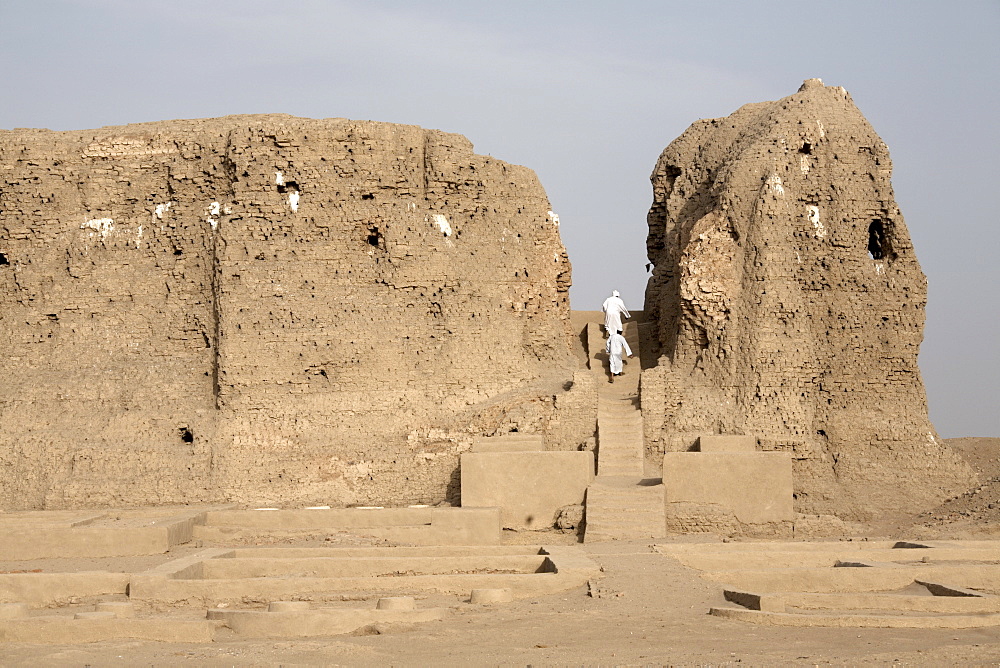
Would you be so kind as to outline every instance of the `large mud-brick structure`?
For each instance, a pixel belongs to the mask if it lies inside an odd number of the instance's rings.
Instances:
[[[888,150],[844,90],[812,78],[797,93],[778,101],[745,105],[728,117],[698,121],[662,152],[652,176],[654,199],[649,215],[648,257],[656,266],[647,288],[646,309],[654,320],[661,351],[657,366],[642,373],[642,399],[649,453],[690,449],[700,433],[756,435],[759,449],[792,452],[797,511],[865,518],[884,509],[916,509],[965,488],[971,471],[940,443],[927,415],[925,392],[916,362],[924,323],[926,284],[890,184],[891,166]]]
[[[327,503],[432,503],[456,494],[458,454],[476,433],[513,430],[545,432],[549,448],[573,448],[593,433],[593,391],[568,351],[570,266],[545,194],[532,171],[474,153],[464,137],[407,125],[270,116],[237,116],[210,120],[162,122],[75,132],[0,130],[0,374],[0,508],[38,508],[210,501],[311,501]]]

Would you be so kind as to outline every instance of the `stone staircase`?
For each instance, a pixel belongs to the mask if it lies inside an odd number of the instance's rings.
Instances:
[[[587,329],[588,352],[591,370],[598,379],[598,418],[597,477],[587,489],[585,543],[618,540],[638,540],[663,536],[665,532],[664,489],[659,479],[644,479],[644,452],[643,425],[638,396],[640,368],[638,357],[640,350],[638,323],[625,323],[624,335],[636,358],[625,362],[623,375],[611,382],[600,324],[590,322]]]
[[[642,477],[644,464],[643,425],[641,412],[629,398],[619,400],[598,395],[598,476],[619,476]],[[624,384],[628,382],[619,378],[617,382]]]
[[[643,479],[635,477],[600,476],[588,487],[586,505],[586,524],[584,542],[603,542],[621,540],[641,540],[661,537],[665,534],[664,495],[663,485],[656,479]]]

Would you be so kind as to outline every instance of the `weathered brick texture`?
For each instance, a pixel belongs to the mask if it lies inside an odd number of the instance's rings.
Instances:
[[[660,364],[642,374],[642,397],[649,454],[689,449],[698,433],[756,434],[761,450],[790,450],[795,458],[796,510],[867,518],[883,509],[911,509],[929,505],[965,487],[972,472],[940,442],[928,419],[925,392],[916,362],[924,323],[926,284],[890,184],[891,166],[888,150],[843,89],[808,79],[797,93],[778,101],[746,105],[727,117],[698,121],[664,150],[652,175],[654,199],[649,215],[648,257],[656,266],[647,288],[646,309],[659,326]]]
[[[577,395],[566,392],[577,366],[568,349],[570,266],[544,192],[532,171],[474,153],[462,136],[406,125],[269,115],[143,124],[75,132],[0,130],[0,331],[6,342],[0,365],[0,506],[26,508],[219,500],[322,501],[329,503],[436,502],[452,496],[459,451],[476,431],[505,428],[551,432],[551,448],[573,448],[593,433]],[[528,403],[540,404],[530,426],[507,414]]]

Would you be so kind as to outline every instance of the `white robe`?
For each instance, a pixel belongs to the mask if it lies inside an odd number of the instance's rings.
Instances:
[[[623,351],[630,356],[633,354],[627,342],[623,336],[619,334],[613,334],[609,336],[606,345],[606,351],[609,355],[611,373],[616,375],[622,373],[622,355]]]
[[[602,309],[605,314],[605,326],[606,330],[609,335],[623,329],[621,318],[622,313],[627,318],[631,317],[622,299],[618,297],[613,296],[608,298],[603,302]]]

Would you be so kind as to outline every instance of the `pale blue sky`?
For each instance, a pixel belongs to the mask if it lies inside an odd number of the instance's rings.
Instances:
[[[843,85],[889,146],[894,161],[896,194],[930,285],[927,330],[921,358],[934,423],[943,436],[1000,435],[1000,232],[997,213],[1000,83],[1000,0],[712,1],[594,1],[246,0],[0,0],[0,128],[43,127],[62,130],[179,118],[277,112],[317,118],[337,116],[421,125],[466,134],[478,151],[535,169],[562,219],[562,235],[574,266],[573,309],[595,309],[614,286],[631,306],[640,306],[645,282],[645,216],[651,197],[648,176],[660,151],[695,119],[727,115],[744,103],[776,99],[794,92],[804,78],[821,77],[829,85]]]

